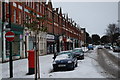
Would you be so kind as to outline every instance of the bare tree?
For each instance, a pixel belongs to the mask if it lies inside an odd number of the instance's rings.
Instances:
[[[35,40],[34,48],[35,52],[35,80],[38,80],[36,79],[40,78],[40,72],[39,68],[40,70],[39,65],[39,53],[38,49],[39,45],[38,42],[39,44],[39,33],[42,32],[47,32],[47,28],[46,23],[45,23],[47,19],[46,16],[46,15],[39,17],[41,16],[37,16],[37,14],[35,12],[31,11],[29,11],[30,15],[29,17],[26,17],[26,20],[24,24],[26,28],[27,27],[30,31],[34,32]]]
[[[115,33],[119,33],[120,28],[115,24],[109,24],[106,30],[106,36],[107,34],[110,38],[110,41],[113,47],[113,42],[114,44],[113,38]]]
[[[116,34],[114,33],[119,33],[119,26],[118,28],[116,24],[109,24],[106,30],[106,34],[110,36]]]

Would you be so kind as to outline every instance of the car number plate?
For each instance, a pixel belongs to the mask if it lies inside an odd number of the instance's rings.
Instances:
[[[65,67],[67,65],[58,65],[58,67]]]

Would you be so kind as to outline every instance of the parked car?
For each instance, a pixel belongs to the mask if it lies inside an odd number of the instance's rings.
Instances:
[[[88,45],[88,50],[93,50],[94,48],[92,44]]]
[[[104,48],[109,49],[111,49],[109,45],[104,45]]]
[[[113,51],[114,52],[120,52],[120,46],[114,46]]]
[[[76,59],[84,59],[84,51],[80,48],[76,48],[72,50],[72,52],[75,56],[76,57],[78,58]]]
[[[99,49],[103,49],[103,46],[100,45],[96,48]]]
[[[55,71],[60,69],[64,69],[62,68],[66,69],[70,69],[74,70],[75,67],[77,67],[77,59],[74,55],[74,54],[68,51],[69,52],[65,51],[67,52],[64,51],[59,53],[58,54],[54,60],[53,63],[53,70]]]

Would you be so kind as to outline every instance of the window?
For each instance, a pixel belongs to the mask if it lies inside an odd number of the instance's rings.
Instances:
[[[37,2],[36,7],[36,8],[39,13],[39,4]]]
[[[22,21],[21,16],[22,18],[21,13],[21,12],[19,12],[19,24],[21,24],[21,19]]]
[[[42,5],[40,3],[40,11],[42,14]]]
[[[16,23],[16,10],[14,10],[14,23]]]
[[[18,5],[18,8],[22,10],[22,6],[20,5]]]
[[[29,13],[29,10],[25,8],[24,11]]]
[[[17,7],[17,5],[14,1],[13,3],[13,6],[16,7]]]

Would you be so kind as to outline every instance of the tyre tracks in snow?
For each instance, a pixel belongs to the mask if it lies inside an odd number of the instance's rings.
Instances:
[[[116,57],[108,52],[106,49],[97,49],[97,55],[98,53],[97,58],[98,62],[103,69],[107,72],[112,75],[116,78],[120,78],[120,72],[119,63],[120,59],[117,57]]]

